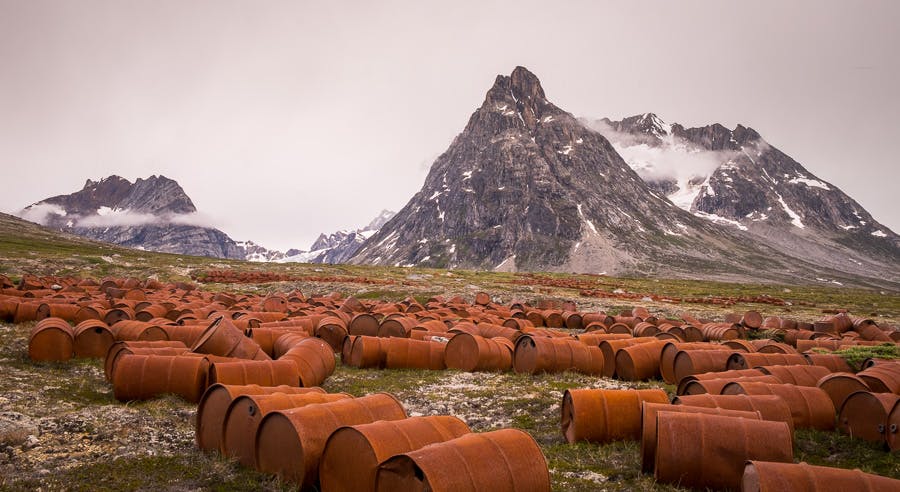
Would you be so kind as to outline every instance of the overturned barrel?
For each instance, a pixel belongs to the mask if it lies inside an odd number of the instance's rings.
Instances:
[[[514,428],[482,433],[470,433],[448,441],[432,444],[419,449],[395,456],[383,462],[377,473],[376,491],[419,490],[449,491],[458,490],[489,490],[495,492],[544,492],[550,490],[550,479],[545,457],[532,436]]]
[[[567,442],[585,441],[601,443],[619,440],[639,440],[641,429],[641,406],[643,402],[668,403],[668,398],[665,392],[657,389],[635,390],[570,389],[564,393],[561,408],[561,431]]]
[[[260,423],[256,438],[256,463],[260,471],[276,474],[282,479],[297,483],[303,487],[310,487],[317,482],[319,464],[326,440],[334,431],[343,426],[363,424],[381,420],[398,420],[408,417],[399,401],[391,395],[380,393],[363,397],[301,407],[296,409],[271,412]]]
[[[862,472],[857,469],[847,469],[808,465],[807,463],[790,463],[753,460],[746,463],[742,476],[741,487],[742,492],[818,491],[849,491],[854,490],[877,491],[893,491],[900,490],[900,480]]]
[[[657,417],[657,441],[655,461],[655,478],[661,482],[696,488],[735,489],[740,486],[745,463],[748,459],[791,463],[793,460],[793,446],[791,433],[787,423],[693,413],[658,412]]]
[[[454,416],[426,416],[398,420],[382,421],[340,428],[330,436],[325,446],[319,471],[320,479],[320,491],[325,492],[334,491],[375,490],[376,475],[380,463],[395,455],[416,450],[430,444],[448,441],[469,433],[470,429],[464,422]],[[353,460],[353,466],[348,466],[348,458]]]

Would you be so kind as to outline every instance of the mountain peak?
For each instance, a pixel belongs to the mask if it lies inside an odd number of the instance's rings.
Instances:
[[[524,67],[518,65],[510,76],[510,87],[517,99],[521,100],[526,99],[541,100],[545,99],[545,94],[538,77]]]

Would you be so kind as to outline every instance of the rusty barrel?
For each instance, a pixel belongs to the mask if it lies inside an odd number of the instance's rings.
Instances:
[[[872,392],[900,394],[900,362],[886,362],[874,365],[856,374],[869,386]]]
[[[726,347],[702,342],[680,342],[666,341],[661,352],[660,361],[660,373],[664,381],[670,384],[676,384],[679,382],[675,379],[674,368],[674,361],[675,357],[680,350],[722,350]]]
[[[179,341],[189,347],[193,346],[206,330],[207,326],[202,324],[192,324],[188,325],[162,325],[158,327],[167,333],[167,339],[173,341]]]
[[[462,333],[455,336],[447,343],[445,351],[445,360],[447,368],[468,371],[507,371],[511,369],[514,346],[508,339],[500,337],[489,339],[476,335]]]
[[[315,338],[307,338],[299,341],[277,360],[289,360],[295,363],[299,372],[300,384],[305,387],[311,387],[320,385],[334,372],[336,364],[335,357],[329,345],[321,339]]]
[[[419,369],[442,370],[446,368],[444,351],[446,347],[444,343],[392,337],[387,340],[387,347],[385,353],[385,367],[391,369]]]
[[[208,387],[202,396],[197,409],[195,433],[196,442],[199,448],[206,451],[221,450],[222,429],[227,411],[234,399],[242,395],[261,395],[279,393],[292,394],[325,393],[321,388],[303,388],[284,386],[265,387],[257,385],[231,385],[213,384]]]
[[[198,340],[191,348],[193,352],[252,360],[272,360],[269,356],[263,351],[257,343],[243,334],[227,317],[219,316],[206,328]]]
[[[651,337],[655,336],[661,332],[659,328],[654,324],[646,322],[638,322],[633,329],[633,337]]]
[[[34,361],[64,361],[72,358],[74,351],[74,338],[72,327],[63,319],[50,317],[42,319],[32,328],[29,339],[28,351],[29,358]]]
[[[833,430],[835,426],[835,420],[836,412],[833,404],[827,393],[817,387],[807,387],[788,384],[774,384],[759,382],[733,382],[726,385],[722,390],[722,395],[737,395],[741,394],[756,395],[773,395],[781,397],[790,407],[795,428],[813,428],[823,430]]]
[[[341,362],[343,365],[348,366],[350,365],[350,358],[352,353],[352,349],[354,342],[361,336],[353,335],[348,335],[343,341],[340,354]]]
[[[785,422],[791,430],[792,436],[794,430],[791,410],[787,403],[781,397],[773,395],[718,395],[702,394],[700,395],[687,395],[675,397],[672,403],[676,405],[698,406],[703,407],[750,411],[758,411],[764,420]]]
[[[657,428],[657,413],[662,412],[695,413],[701,413],[733,417],[740,417],[758,420],[762,418],[758,411],[729,410],[716,407],[712,408],[681,405],[674,405],[667,403],[659,403],[643,402],[641,421],[642,425],[641,438],[641,464],[643,473],[652,474],[655,467],[655,460]]]
[[[119,401],[143,400],[150,399],[163,394],[175,394],[192,403],[197,403],[206,387],[209,362],[204,357],[149,355],[127,355],[119,358],[114,371],[112,380],[114,396]]]
[[[276,360],[278,361],[248,360],[242,360],[231,362],[216,362],[211,364],[209,372],[209,384],[244,385],[256,384],[262,386],[300,386],[299,373],[296,363],[290,360]]]
[[[104,362],[104,368],[107,381],[111,382],[114,371],[119,357],[132,354],[137,355],[178,355],[188,353],[189,349],[179,342],[167,341],[129,341],[127,342],[116,342],[112,344],[107,352]]]
[[[616,374],[619,379],[630,381],[640,381],[659,378],[660,372],[660,361],[662,350],[667,343],[663,341],[639,344],[623,348],[617,351],[615,356]]]
[[[361,336],[354,341],[347,364],[352,367],[363,368],[385,368],[387,348],[393,338]]]
[[[545,372],[560,372],[569,370],[586,374],[601,374],[604,364],[602,352],[598,347],[590,347],[570,338],[551,338],[529,335],[521,337],[517,340],[513,357],[513,368],[518,373],[528,373],[533,374]]]
[[[840,409],[848,396],[853,393],[859,391],[869,391],[869,387],[864,381],[854,374],[848,372],[844,373],[837,373],[826,375],[817,383],[817,387],[825,391],[833,403],[836,409]]]
[[[470,433],[469,427],[461,420],[452,416],[429,416],[377,422],[339,428],[329,438],[325,446],[319,470],[321,492],[335,491],[376,490],[376,476],[380,463],[395,455],[414,451],[430,444],[448,441]],[[352,466],[348,466],[348,459],[352,459]]]
[[[791,431],[786,423],[762,420],[693,413],[663,412],[657,413],[657,440],[655,462],[655,477],[657,481],[691,488],[735,489],[740,486],[745,462],[749,460],[759,460],[789,463],[793,461],[793,447]]]
[[[252,327],[245,330],[245,334],[259,345],[264,352],[271,357],[275,357],[274,352],[275,343],[285,332],[284,330],[277,328]]]
[[[705,373],[692,375],[684,377],[678,384],[676,390],[677,395],[686,394],[684,389],[686,385],[694,381],[700,381],[720,379],[727,379],[736,380],[743,377],[750,377],[765,376],[763,372],[757,369],[747,369],[745,370],[735,370]]]
[[[763,345],[758,348],[757,352],[761,353],[780,354],[798,354],[799,352],[793,347],[787,344],[775,342],[770,342],[764,345]]]
[[[808,361],[802,354],[761,353],[757,352],[755,353],[733,353],[729,358],[726,365],[726,369],[747,369],[759,366],[782,365],[809,365]]]
[[[687,351],[681,350],[675,356],[673,364],[673,373],[675,381],[680,382],[684,377],[702,373],[723,371],[727,370],[727,362],[732,352],[724,350],[691,350]]]
[[[407,418],[406,413],[399,401],[392,395],[380,393],[363,397],[307,406],[290,410],[274,411],[265,416],[259,426],[255,441],[256,463],[260,471],[278,475],[281,479],[294,482],[305,488],[312,487],[318,480],[318,468],[327,438],[340,427],[374,422],[380,420],[397,420]]]
[[[48,304],[39,302],[19,302],[16,310],[13,315],[13,322],[16,324],[32,321],[39,321],[50,317],[50,307]]]
[[[888,423],[888,416],[900,400],[900,395],[884,393],[874,393],[867,391],[857,391],[847,397],[839,411],[838,418],[838,429],[849,436],[873,442],[887,442],[887,435],[890,431]]]
[[[803,365],[774,365],[772,366],[760,366],[759,370],[766,374],[774,376],[783,383],[804,386],[815,387],[821,379],[832,373],[829,369],[821,366]]]
[[[741,326],[735,323],[707,323],[701,326],[701,331],[705,341],[719,341],[740,338],[741,334]]]
[[[678,395],[710,394],[717,395],[721,393],[725,386],[731,383],[736,382],[744,383],[749,382],[757,382],[777,384],[782,384],[779,379],[770,375],[761,375],[757,376],[742,376],[731,378],[725,378],[696,380],[690,381],[686,377],[678,387]]]
[[[665,392],[657,389],[635,390],[571,389],[564,393],[561,405],[561,431],[567,442],[586,441],[602,443],[618,440],[639,440],[641,429],[641,406],[643,402],[660,403],[668,403],[668,398]]]
[[[819,366],[827,368],[831,372],[853,372],[853,370],[844,358],[838,355],[830,354],[803,354],[811,366]]]
[[[757,348],[751,341],[740,339],[730,339],[732,340],[723,341],[721,345],[735,351],[746,352],[757,352]]]
[[[891,451],[896,451],[900,450],[900,403],[896,403],[888,415],[886,423],[886,440],[888,447]]]
[[[329,316],[320,320],[315,331],[315,336],[325,341],[332,347],[332,351],[336,353],[340,351],[344,338],[348,335],[347,324],[345,320],[335,316]]]
[[[282,331],[281,335],[277,338],[273,344],[273,357],[277,359],[280,357],[303,339],[309,338],[311,337],[304,332],[292,331]]]
[[[347,327],[348,335],[365,336],[377,336],[380,325],[378,318],[369,313],[358,313],[352,317]]]
[[[883,491],[900,491],[900,480],[862,472],[858,469],[848,469],[809,465],[804,462],[797,464],[793,463],[771,462],[759,460],[751,460],[746,463],[742,476],[741,487],[742,492],[775,492],[790,491],[807,492]]]
[[[608,334],[593,332],[588,333],[584,333],[573,336],[580,342],[592,346],[599,346],[600,342],[607,340],[627,339],[632,337],[628,335],[616,334]]]
[[[620,349],[638,344],[647,343],[655,343],[659,341],[652,338],[636,338],[631,337],[620,339],[612,339],[600,340],[599,347],[603,356],[603,366],[601,374],[605,377],[614,377],[616,370],[616,354]]]
[[[397,455],[383,462],[377,471],[376,490],[381,491],[416,490],[432,490],[437,491],[488,490],[494,492],[548,492],[550,488],[550,478],[546,460],[538,445],[530,435],[518,429],[505,429],[484,433],[469,433],[455,439],[428,445],[417,450]]]
[[[352,396],[342,393],[331,393],[308,392],[298,394],[278,393],[251,395],[242,395],[235,397],[225,413],[223,423],[221,427],[221,451],[224,457],[237,458],[241,464],[250,468],[256,468],[255,440],[259,425],[263,418],[271,412],[303,407],[308,405],[326,403],[352,398]]]
[[[412,330],[418,323],[414,318],[402,316],[396,316],[398,317],[385,318],[380,325],[377,336],[382,337],[389,337],[408,338]]]
[[[107,325],[103,322],[99,320],[84,320],[75,327],[74,334],[74,353],[76,357],[91,358],[103,358],[108,353],[109,349],[115,341],[115,337]]]

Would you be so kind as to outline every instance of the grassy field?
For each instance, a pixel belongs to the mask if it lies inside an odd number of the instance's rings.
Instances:
[[[574,300],[582,310],[615,312],[642,305],[658,316],[673,316],[682,311],[719,320],[727,313],[756,310],[765,315],[779,315],[814,321],[830,310],[843,309],[894,325],[900,320],[900,295],[895,292],[810,285],[733,284],[699,281],[554,274],[517,274],[406,268],[288,264],[259,264],[135,251],[53,234],[0,217],[0,273],[15,279],[25,273],[100,278],[113,275],[176,281],[202,278],[209,270],[259,271],[291,276],[291,281],[256,284],[200,284],[205,290],[262,293],[300,290],[306,294],[336,292],[361,298],[398,301],[410,296],[423,300],[435,295],[461,295],[471,301],[477,291],[489,292],[502,302],[548,298]],[[0,480],[0,490],[115,490],[132,489],[205,490],[290,489],[286,483],[247,470],[221,458],[200,453],[192,442],[196,407],[175,398],[125,404],[115,401],[98,360],[35,364],[27,359],[27,338],[31,325],[0,325]],[[446,371],[361,370],[339,366],[323,386],[330,392],[344,391],[357,396],[385,390],[399,397],[410,415],[457,415],[478,432],[510,426],[529,432],[540,445],[548,461],[554,490],[678,490],[639,474],[639,445],[634,442],[566,445],[559,431],[560,402],[565,388],[612,388],[636,386],[614,380],[569,373],[546,375],[489,374]],[[798,431],[795,446],[795,461],[849,468],[900,478],[900,460],[874,445],[834,433]],[[658,383],[642,383],[639,387],[660,387],[670,392],[674,389]],[[732,305],[711,304],[716,299],[737,299]],[[784,300],[782,306],[759,301]]]

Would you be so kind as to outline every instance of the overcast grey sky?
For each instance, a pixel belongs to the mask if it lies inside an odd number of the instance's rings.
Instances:
[[[80,189],[86,179],[118,174],[130,179],[159,173],[178,180],[203,213],[236,240],[251,239],[273,248],[308,247],[318,233],[364,225],[383,208],[399,210],[421,186],[431,162],[443,152],[481,102],[496,76],[524,64],[540,78],[550,101],[578,116],[619,118],[651,110],[667,121],[697,126],[718,122],[732,128],[738,123],[750,126],[822,179],[836,184],[894,231],[900,230],[896,146],[900,138],[900,1],[775,1],[739,2],[703,1],[468,2],[208,1],[76,1],[0,0],[0,161],[3,183],[0,210],[12,213],[40,199]]]

